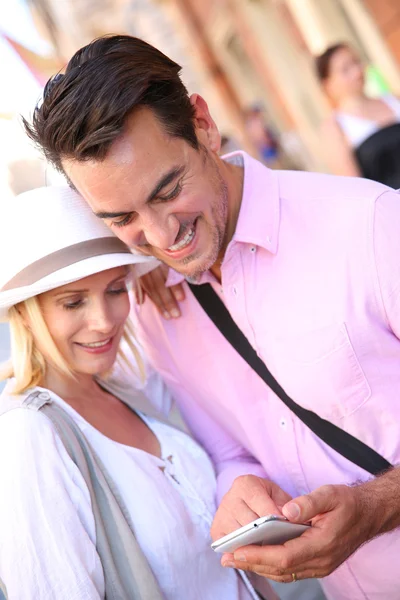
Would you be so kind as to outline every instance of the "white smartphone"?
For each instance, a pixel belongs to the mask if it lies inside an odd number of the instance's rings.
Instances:
[[[308,524],[295,524],[290,522],[284,517],[273,515],[267,515],[256,520],[236,530],[212,543],[211,547],[215,552],[222,553],[226,552],[231,553],[241,547],[252,544],[261,545],[277,545],[298,537],[312,525]]]

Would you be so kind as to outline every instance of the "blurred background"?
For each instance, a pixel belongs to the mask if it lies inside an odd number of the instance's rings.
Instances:
[[[332,109],[315,74],[314,57],[336,42],[348,42],[361,58],[365,68],[365,85],[368,95],[377,96],[389,93],[400,95],[400,0],[61,0],[2,0],[0,8],[0,199],[7,199],[23,191],[57,181],[60,177],[46,163],[25,138],[19,115],[30,116],[47,79],[62,68],[77,49],[102,34],[124,32],[143,38],[183,65],[183,78],[190,92],[197,92],[205,97],[222,134],[224,153],[241,147],[272,167],[330,172],[325,162],[320,127]],[[301,599],[319,598],[318,592],[311,592],[307,583],[295,592],[281,592],[283,597]],[[6,326],[0,324],[0,362],[9,356],[9,344]]]
[[[29,115],[48,77],[62,68],[76,50],[96,37],[106,33],[126,32],[147,40],[183,65],[183,78],[190,92],[198,92],[206,98],[224,139],[224,151],[242,147],[275,167],[329,171],[322,158],[319,125],[331,109],[315,74],[314,57],[336,42],[349,42],[367,66],[366,85],[371,96],[389,92],[400,94],[400,2],[393,0],[65,0],[10,0],[0,6],[0,125],[1,129],[0,168],[1,194],[13,194],[49,181],[55,177],[25,140],[18,122],[18,114]],[[259,141],[261,128],[271,152],[261,152]]]

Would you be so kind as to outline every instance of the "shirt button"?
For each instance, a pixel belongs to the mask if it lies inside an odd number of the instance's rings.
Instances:
[[[37,397],[39,398],[37,399],[44,400],[48,400],[50,399],[50,395],[49,394],[45,392],[41,392]]]
[[[236,296],[237,296],[237,289],[234,285],[232,289],[232,293]]]
[[[287,425],[287,423],[285,419],[283,417],[280,421],[280,426],[282,429],[286,429]]]
[[[271,243],[271,236],[267,235],[269,236],[266,236],[266,239],[267,243]]]
[[[256,248],[254,246],[250,248],[250,252],[255,253],[256,252]]]

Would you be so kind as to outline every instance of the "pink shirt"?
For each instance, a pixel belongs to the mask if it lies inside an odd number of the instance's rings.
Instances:
[[[228,247],[222,267],[222,284],[212,283],[238,324],[260,356],[293,399],[361,439],[394,464],[400,461],[400,194],[378,183],[367,180],[298,172],[271,171],[245,154],[239,153],[244,159],[245,174],[242,206],[235,234]],[[221,483],[221,493],[235,473],[233,443],[233,438],[261,463],[269,477],[294,497],[327,483],[349,483],[368,479],[369,475],[330,449],[296,418],[251,370],[222,337],[187,289],[187,299],[182,304],[183,319],[164,321],[148,300],[139,311],[140,334],[153,364],[171,388],[186,420],[197,438],[209,452],[221,471],[229,456],[230,473]],[[364,546],[322,583],[328,598],[336,600],[400,600],[400,580],[398,568],[400,553],[400,532],[396,531],[381,537]],[[210,418],[228,433],[214,435]],[[171,271],[170,283],[180,281],[181,277]],[[203,280],[213,280],[207,273]],[[233,161],[238,154],[227,157]]]

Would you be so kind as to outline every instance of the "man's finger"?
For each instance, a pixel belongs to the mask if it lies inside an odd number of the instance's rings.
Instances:
[[[152,299],[151,293],[156,293],[161,301],[161,312],[165,318],[177,318],[182,314],[173,289],[169,287],[166,287],[166,274],[164,270],[160,268],[151,272],[152,278],[152,292],[148,292],[149,297]],[[175,292],[178,286],[174,286]]]
[[[321,544],[318,542],[313,542],[312,537],[304,535],[289,541],[282,545],[264,546],[250,545],[239,549],[234,552],[234,560],[260,565],[268,565],[273,572],[279,575],[286,572],[294,567],[304,567],[315,559],[321,549]]]
[[[256,513],[241,499],[234,498],[227,508],[220,508],[217,513],[211,528],[211,536],[214,541],[259,518],[260,515]]]
[[[180,316],[180,310],[174,295],[170,288],[166,288],[166,279],[167,273],[164,267],[160,266],[149,273],[143,276],[139,280],[139,284],[149,298],[156,306],[158,310],[164,318],[168,319]]]
[[[269,573],[280,576],[284,574],[291,565],[290,556],[285,549],[283,545],[268,546],[251,545],[240,548],[233,553],[233,559],[237,564],[244,563],[255,566],[264,567],[268,570]]]
[[[223,562],[222,566],[254,573],[275,582],[282,583],[292,583],[306,579],[320,578],[326,576],[326,572],[323,570],[318,568],[302,570],[294,570],[281,575],[279,575],[269,572],[268,567],[246,563],[236,562],[232,559],[228,559]]]
[[[238,520],[232,515],[224,515],[224,516],[214,521],[211,527],[210,532],[211,538],[214,542],[218,540],[228,534],[238,529],[242,526]]]
[[[180,302],[184,301],[186,297],[185,294],[184,288],[182,284],[179,284],[168,287],[174,296],[176,302]]]
[[[303,523],[309,521],[318,515],[324,513],[329,512],[337,506],[337,489],[339,486],[328,485],[317,489],[309,494],[296,498],[287,503],[283,507],[282,512],[286,518],[293,522],[299,522]]]
[[[251,510],[259,516],[265,516],[271,514],[282,514],[276,503],[274,498],[271,497],[272,491],[276,494],[278,494],[279,504],[283,504],[289,500],[290,496],[278,488],[277,486],[273,487],[271,483],[258,477],[247,475],[236,478],[231,489],[232,494],[244,500]]]

